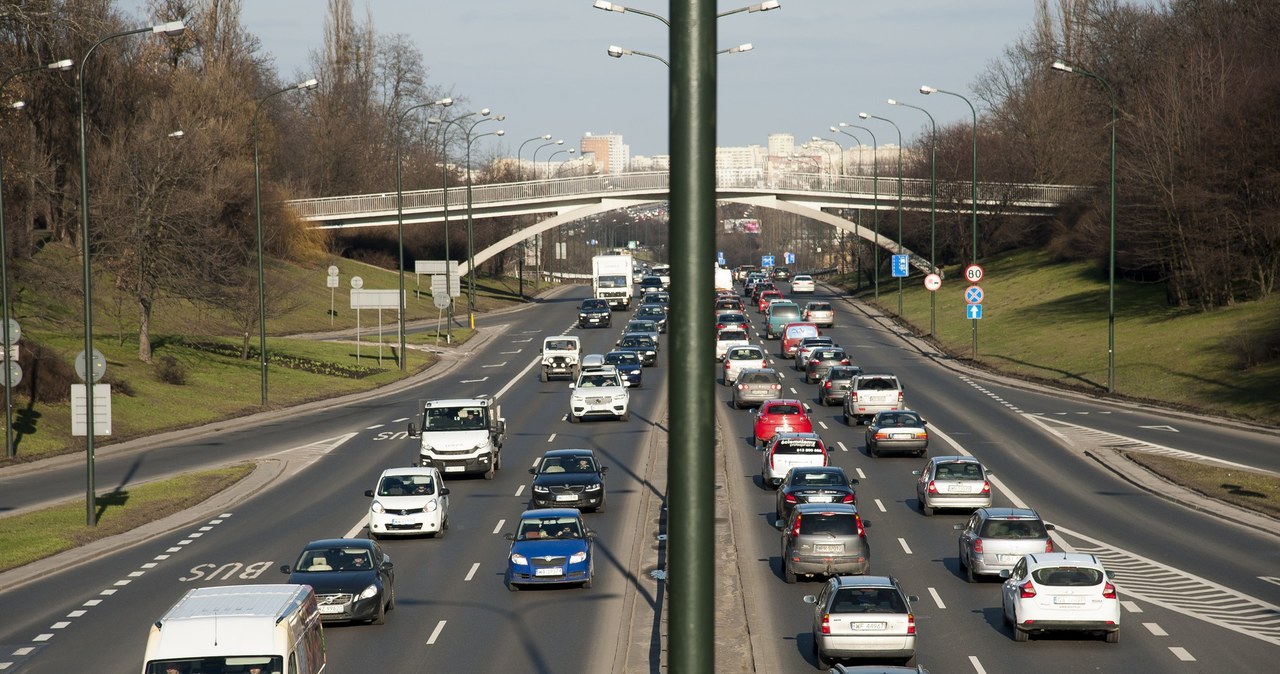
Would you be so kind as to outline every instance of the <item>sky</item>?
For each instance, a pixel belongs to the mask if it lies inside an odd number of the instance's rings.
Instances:
[[[889,97],[926,108],[940,124],[967,123],[972,114],[961,99],[944,95],[924,96],[917,91],[924,84],[965,95],[982,109],[971,88],[980,74],[1031,28],[1036,2],[1026,0],[781,0],[781,9],[722,17],[716,26],[721,50],[750,42],[752,51],[719,56],[717,146],[766,145],[770,133],[793,133],[798,144],[815,135],[833,139],[828,127],[843,121],[870,127],[882,145],[896,144],[896,132],[886,122],[856,119],[859,111],[891,119],[901,128],[906,143],[927,131],[927,118],[918,111],[886,104]],[[634,12],[619,13],[594,9],[592,0],[352,0],[357,19],[363,20],[366,8],[378,35],[406,34],[423,54],[429,83],[466,102],[459,109],[489,108],[508,117],[500,124],[506,135],[491,150],[514,154],[520,142],[545,134],[564,139],[573,148],[584,134],[621,134],[634,155],[669,154],[666,117],[667,67],[657,60],[637,55],[612,58],[606,53],[610,44],[667,58],[667,30],[660,21]],[[308,79],[310,55],[322,47],[327,0],[243,0],[242,22],[273,59],[282,82]],[[667,17],[670,4],[661,0],[626,0],[615,3]],[[717,11],[726,12],[761,0],[718,0]],[[143,0],[123,0],[121,8],[143,18]],[[833,136],[847,147],[854,143],[848,136]]]

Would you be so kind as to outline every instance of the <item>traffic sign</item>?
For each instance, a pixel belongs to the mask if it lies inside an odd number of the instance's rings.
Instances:
[[[84,350],[80,351],[75,360],[74,367],[75,371],[82,381],[90,381],[97,382],[101,380],[105,373],[106,363],[104,355],[95,348],[92,352],[91,358],[87,359]]]
[[[966,267],[965,274],[966,279],[971,283],[976,283],[982,280],[984,276],[984,271],[982,267],[976,264],[973,264]]]
[[[966,303],[972,305],[978,305],[982,303],[984,298],[984,291],[978,286],[974,285],[967,288],[964,294]]]
[[[983,311],[983,305],[979,304],[969,304],[966,308],[966,317],[975,320],[982,318]]]
[[[362,277],[358,276],[353,276],[350,281],[351,288],[358,290],[363,288],[364,283]]]
[[[335,277],[339,276],[340,271],[338,267],[331,264],[327,269],[327,275],[331,277]]]
[[[909,262],[910,256],[905,254],[894,254],[892,257],[892,277],[899,278],[909,276]]]
[[[937,290],[941,287],[942,281],[941,277],[935,273],[931,273],[926,276],[924,280],[924,285],[926,289],[932,292]]]
[[[761,267],[770,267],[774,266],[774,259],[775,259],[773,255],[762,255],[761,260]]]
[[[795,254],[791,252],[785,252],[784,255],[784,263],[790,265],[795,264]]]

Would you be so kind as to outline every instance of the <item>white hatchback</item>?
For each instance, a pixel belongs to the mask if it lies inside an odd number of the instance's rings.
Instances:
[[[434,537],[442,536],[448,525],[449,501],[449,489],[445,487],[438,468],[413,466],[383,470],[375,489],[366,491],[365,495],[373,499],[370,504],[368,529],[370,537],[375,539],[383,536],[424,534]]]
[[[816,286],[814,279],[808,275],[797,275],[791,281],[791,289],[793,294],[797,294],[806,293],[810,294],[815,292]]]
[[[1118,643],[1120,624],[1120,606],[1116,588],[1112,582],[1113,572],[1107,571],[1095,555],[1076,553],[1038,553],[1025,555],[1012,569],[999,573],[1005,580],[1002,587],[1002,614],[1005,624],[1013,628],[1015,641],[1025,642],[1031,633],[1042,633],[1054,631],[1071,631],[1103,633],[1107,643]]]
[[[767,357],[762,347],[754,345],[739,345],[727,349],[723,361],[723,385],[730,386],[736,382],[738,375],[743,369],[754,368],[769,368]]]

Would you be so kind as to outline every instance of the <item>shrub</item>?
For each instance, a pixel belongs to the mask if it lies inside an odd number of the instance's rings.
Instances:
[[[164,355],[158,359],[155,365],[155,373],[159,381],[168,384],[179,386],[187,384],[187,368],[172,355]]]

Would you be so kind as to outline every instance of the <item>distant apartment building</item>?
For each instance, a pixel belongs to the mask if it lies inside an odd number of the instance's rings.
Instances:
[[[589,154],[594,156],[596,166],[602,174],[617,174],[628,170],[630,162],[630,148],[624,143],[622,134],[611,134],[595,135],[589,132],[582,137],[579,146],[580,152],[585,156]]]

